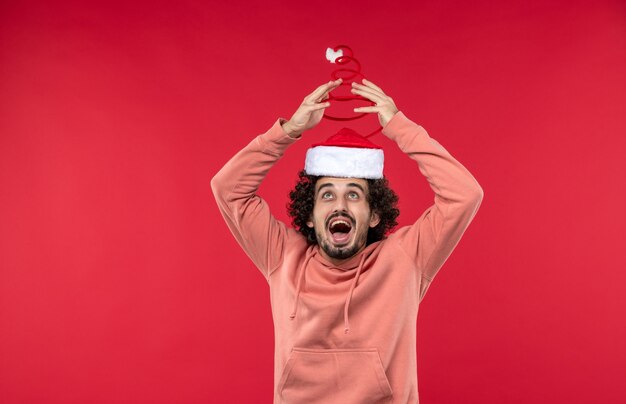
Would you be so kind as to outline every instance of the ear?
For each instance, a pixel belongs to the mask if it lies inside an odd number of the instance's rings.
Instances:
[[[309,228],[313,228],[314,226],[314,224],[312,220],[310,218],[306,223],[306,224]]]
[[[373,211],[370,216],[370,223],[369,227],[373,228],[377,226],[380,222],[380,217],[378,213],[378,212]]]

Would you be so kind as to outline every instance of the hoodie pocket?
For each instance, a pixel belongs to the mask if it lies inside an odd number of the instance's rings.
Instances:
[[[392,390],[384,370],[377,348],[355,349],[319,349],[293,348],[284,368],[277,388],[278,402],[288,404],[340,403],[345,404],[369,404],[390,403],[392,399]]]

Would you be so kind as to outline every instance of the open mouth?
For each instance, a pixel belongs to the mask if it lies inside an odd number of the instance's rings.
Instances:
[[[339,245],[347,243],[351,236],[353,227],[350,219],[343,217],[338,217],[331,220],[328,226],[328,230],[330,234],[331,239],[334,243]]]

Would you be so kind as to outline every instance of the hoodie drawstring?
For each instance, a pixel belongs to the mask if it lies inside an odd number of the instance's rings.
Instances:
[[[362,269],[366,254],[362,254],[357,271],[353,281],[349,292],[346,301],[344,309],[344,322],[345,326],[344,333],[349,333],[350,329],[349,325],[348,312],[349,304],[350,304],[354,288],[355,288]]]
[[[292,313],[290,315],[290,319],[294,319],[295,317],[300,293],[305,272],[307,264],[312,257],[313,256],[314,248],[310,248],[307,252],[306,258],[300,268],[300,272],[296,290],[296,294]]]

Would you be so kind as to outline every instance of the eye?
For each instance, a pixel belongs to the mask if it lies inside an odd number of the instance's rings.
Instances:
[[[324,192],[321,196],[322,199],[328,199],[332,197],[332,193],[327,191],[328,192]]]
[[[348,198],[351,199],[358,199],[359,197],[358,193],[356,192],[351,192],[348,194]]]

